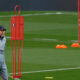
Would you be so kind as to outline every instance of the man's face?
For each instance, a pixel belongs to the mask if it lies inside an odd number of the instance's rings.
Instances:
[[[0,29],[0,36],[3,37],[5,35],[5,31],[1,31]]]

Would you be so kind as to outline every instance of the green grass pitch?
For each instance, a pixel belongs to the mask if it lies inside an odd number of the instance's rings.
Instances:
[[[56,12],[52,11],[27,11],[20,13],[23,15],[24,13],[24,44],[22,58],[22,72],[30,72],[34,71],[49,70],[56,69],[69,68],[80,67],[80,48],[72,48],[70,47],[73,42],[71,41],[75,40],[78,40],[78,25],[77,16],[77,12],[61,12],[65,14],[55,14]],[[26,73],[22,74],[22,76],[21,80],[79,80],[80,78],[79,73],[80,75],[80,69],[75,69],[73,70],[55,71],[46,72],[30,73]],[[7,29],[6,36],[10,37],[10,32],[11,34],[10,28],[11,30],[10,21],[10,15],[12,15],[15,13],[11,12],[0,12],[0,24],[6,26]],[[8,69],[8,73],[13,73],[12,72],[12,59],[11,46],[10,39],[7,39],[7,42],[5,52],[5,56]],[[65,44],[69,47],[66,49],[56,49],[56,45],[58,44]],[[54,13],[54,14],[44,15],[33,15],[37,13],[37,14],[50,13]],[[52,77],[54,78],[47,79],[44,77]],[[32,15],[26,15],[28,14],[34,14]],[[10,77],[9,80],[12,80]],[[6,17],[1,17],[4,16]],[[8,75],[11,76],[10,74]]]

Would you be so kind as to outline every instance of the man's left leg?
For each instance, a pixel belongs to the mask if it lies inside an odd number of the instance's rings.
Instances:
[[[3,68],[1,71],[1,76],[2,80],[8,80],[8,74],[7,69],[8,68],[4,67]]]

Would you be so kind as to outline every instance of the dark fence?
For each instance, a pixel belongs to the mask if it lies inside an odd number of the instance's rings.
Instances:
[[[0,3],[0,11],[13,11],[14,9],[14,7],[16,4],[21,5],[22,10],[28,11],[35,10],[58,10],[56,11],[60,10],[64,11],[62,10],[66,11],[64,10],[71,11],[76,11],[77,9],[77,0],[1,0]]]
[[[56,6],[57,4],[56,8],[57,6],[57,10],[61,10],[72,11],[77,11],[78,4],[78,0],[56,0],[57,2]]]

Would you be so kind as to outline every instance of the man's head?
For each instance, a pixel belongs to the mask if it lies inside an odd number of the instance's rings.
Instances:
[[[3,37],[5,34],[6,28],[4,26],[0,25],[0,37]]]

